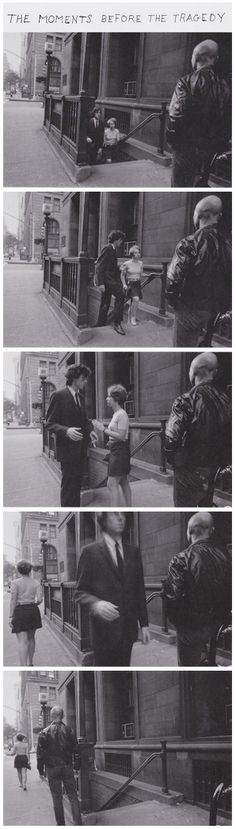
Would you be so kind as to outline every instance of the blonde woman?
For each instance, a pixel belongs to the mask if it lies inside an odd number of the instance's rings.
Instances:
[[[16,634],[17,638],[19,653],[20,666],[32,666],[35,649],[35,635],[36,629],[42,628],[41,616],[38,606],[42,601],[42,586],[36,579],[32,578],[32,564],[28,561],[23,559],[18,562],[17,567],[19,578],[12,581],[11,589],[10,612],[9,622],[12,632]]]
[[[127,392],[123,385],[117,384],[108,388],[106,401],[108,406],[112,409],[113,415],[108,427],[104,429],[105,434],[110,438],[108,444],[110,451],[108,473],[108,487],[110,491],[111,503],[112,507],[131,506],[131,488],[128,479],[130,468],[129,424],[129,418],[124,408],[124,404],[127,398]]]
[[[137,245],[133,245],[129,251],[129,259],[125,261],[121,268],[121,278],[124,289],[127,291],[128,297],[130,299],[128,315],[128,321],[133,325],[137,325],[137,320],[136,318],[138,309],[139,301],[142,297],[141,283],[141,279],[143,272],[143,263],[141,259],[140,249]]]

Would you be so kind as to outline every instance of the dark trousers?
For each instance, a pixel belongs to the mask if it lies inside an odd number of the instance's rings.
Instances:
[[[70,461],[61,461],[61,506],[66,507],[80,507],[80,493],[82,482],[83,471],[81,461],[74,464]]]
[[[88,160],[89,164],[93,165],[97,163],[97,159],[98,151],[100,148],[100,146],[95,143],[90,144],[88,143],[87,142],[87,146]]]
[[[204,647],[216,633],[221,623],[215,623],[202,625],[198,630],[194,630],[183,628],[177,628],[177,643],[178,665],[184,667],[195,667],[200,665],[202,653]]]
[[[114,323],[118,324],[122,321],[123,317],[124,299],[124,293],[122,284],[120,278],[115,278],[111,276],[106,276],[104,282],[105,290],[102,294],[97,325],[97,326],[101,327],[106,325],[108,313],[110,306],[112,295],[115,297],[115,302],[113,315]]]
[[[207,151],[200,150],[196,147],[187,145],[173,151],[172,160],[172,169],[171,186],[174,187],[207,187],[210,171],[210,167],[213,156],[213,152],[209,154]]]
[[[213,488],[214,471],[208,468],[188,467],[177,467],[174,471],[174,506],[203,507],[209,507],[213,505],[213,501],[214,487]]]
[[[133,641],[125,641],[125,635],[124,640],[114,646],[113,649],[107,649],[106,646],[102,647],[97,647],[94,649],[95,661],[95,666],[106,667],[126,667],[130,665]]]
[[[80,806],[78,798],[73,770],[71,766],[67,766],[65,765],[47,769],[48,782],[52,796],[55,815],[57,825],[65,825],[65,819],[63,803],[62,784],[64,785],[71,806],[73,821],[74,825],[82,825]]]

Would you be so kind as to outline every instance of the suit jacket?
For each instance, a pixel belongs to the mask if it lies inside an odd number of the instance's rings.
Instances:
[[[104,123],[100,121],[96,127],[95,126],[94,122],[94,118],[91,118],[89,121],[87,136],[91,139],[93,143],[97,148],[98,149],[103,147],[104,139]]]
[[[111,277],[116,281],[120,280],[120,270],[117,263],[117,255],[116,251],[113,247],[109,242],[108,244],[104,246],[96,262],[96,280],[98,285],[104,284],[107,276]]]
[[[76,592],[75,599],[90,612],[92,642],[94,649],[101,647],[110,649],[116,646],[124,637],[133,643],[137,638],[139,620],[141,627],[148,625],[147,611],[141,555],[138,549],[127,544],[123,544],[124,558],[124,579],[122,579],[106,545],[105,539],[88,545],[83,549],[78,567]],[[108,623],[95,614],[93,616],[93,608],[98,599],[112,602],[118,606],[120,615],[118,619]]]
[[[92,422],[88,420],[86,413],[84,397],[80,395],[81,408],[78,407],[68,387],[54,393],[51,397],[46,417],[46,427],[48,431],[55,435],[56,441],[56,456],[58,461],[69,461],[78,463],[83,460],[89,439],[89,435],[93,428]],[[83,436],[83,440],[77,443],[71,440],[66,434],[68,428],[73,427],[81,428]]]

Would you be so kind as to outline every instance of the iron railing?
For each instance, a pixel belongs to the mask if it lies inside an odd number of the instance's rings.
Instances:
[[[95,750],[118,755],[119,751],[123,753],[131,754],[150,751],[151,753],[118,789],[111,798],[102,805],[98,811],[102,811],[111,808],[114,804],[128,789],[130,784],[144,769],[149,764],[155,759],[161,757],[161,789],[164,794],[169,795],[168,780],[168,755],[183,752],[189,754],[191,758],[201,753],[205,758],[209,755],[219,756],[219,758],[229,755],[229,762],[231,759],[232,750],[230,742],[209,740],[208,742],[195,741],[167,742],[166,740],[162,740],[157,743],[145,743],[125,742],[121,741],[114,744],[108,743],[99,743],[95,745]]]
[[[222,781],[216,788],[212,796],[210,805],[209,826],[217,825],[217,815],[219,806],[221,802],[226,800],[226,798],[231,797],[232,793],[232,786],[226,786]]]
[[[142,422],[130,422],[130,433],[135,430],[140,431],[151,429],[149,433],[131,449],[130,456],[132,460],[150,441],[157,438],[160,443],[160,451],[161,461],[159,467],[160,472],[165,475],[168,475],[167,468],[165,448],[165,430],[167,418],[160,418],[160,423]],[[108,476],[107,474],[94,488],[99,489],[107,484]],[[131,476],[132,474],[132,468],[131,470]]]

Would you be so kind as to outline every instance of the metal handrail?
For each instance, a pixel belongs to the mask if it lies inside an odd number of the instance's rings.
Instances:
[[[151,114],[146,118],[138,124],[123,137],[117,144],[112,147],[112,152],[119,150],[120,146],[121,146],[133,135],[141,128],[145,126],[152,120],[155,118],[162,119],[161,128],[162,126],[162,133],[160,141],[160,146],[159,150],[163,156],[164,154],[163,142],[164,138],[164,129],[167,103],[166,102],[161,105],[159,111]]]
[[[132,773],[128,779],[112,796],[106,803],[97,810],[98,812],[106,810],[110,808],[128,788],[130,784],[152,761],[158,757],[160,757],[162,762],[162,792],[167,795],[170,794],[168,789],[167,778],[166,751],[166,742],[161,740],[161,750],[157,752],[154,752],[140,764],[138,768]]]
[[[228,794],[232,792],[232,786],[225,787],[225,785],[222,781],[216,788],[212,796],[210,804],[209,826],[216,825],[217,817],[217,813],[220,800],[224,794]]]
[[[160,427],[159,431],[156,430],[151,432],[138,444],[134,448],[131,452],[130,455],[131,458],[135,456],[140,449],[149,442],[152,438],[157,436],[161,438],[164,433],[163,428],[163,421],[165,425],[166,419],[162,419],[164,420],[160,422]],[[163,474],[167,474],[165,458],[165,454],[163,450],[162,455],[162,464],[160,470]],[[103,487],[107,483],[108,475],[94,488],[99,489]],[[140,428],[141,426],[144,424],[140,424]],[[139,429],[139,423],[138,426]]]

